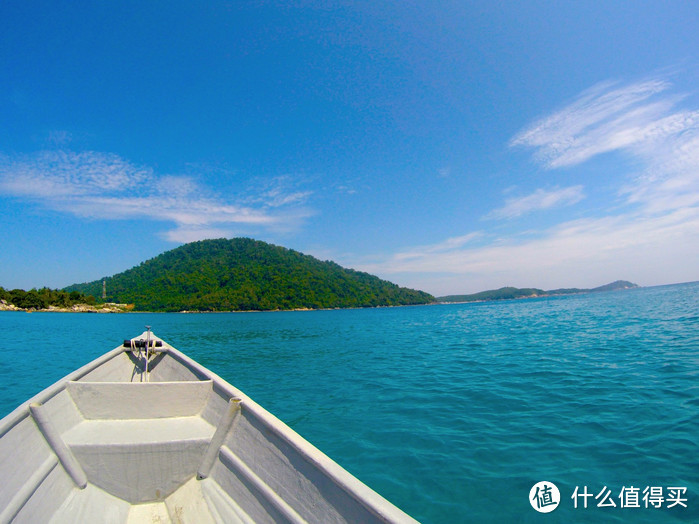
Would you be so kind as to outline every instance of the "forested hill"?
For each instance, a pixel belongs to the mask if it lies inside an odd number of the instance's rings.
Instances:
[[[344,268],[333,262],[320,260],[289,249],[246,238],[206,240],[184,245],[160,255],[122,273],[92,282],[68,286],[66,290],[101,297],[103,281],[106,281],[106,301],[133,304],[137,311],[241,311],[366,307],[423,304],[434,301],[434,297],[424,292],[403,288],[366,273]]]
[[[524,288],[506,287],[495,290],[490,290],[468,295],[451,295],[437,298],[436,300],[443,303],[503,300],[565,295],[619,290],[624,289],[629,289],[639,287],[635,284],[627,281],[619,280],[609,284],[589,289],[574,288],[556,289],[547,291],[535,288]]]

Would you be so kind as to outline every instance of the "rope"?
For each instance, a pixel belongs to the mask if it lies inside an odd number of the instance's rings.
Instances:
[[[148,365],[149,361],[150,343],[150,335],[151,333],[150,328],[148,325],[147,330],[146,348],[145,353],[145,364],[146,382],[149,382],[149,378]]]

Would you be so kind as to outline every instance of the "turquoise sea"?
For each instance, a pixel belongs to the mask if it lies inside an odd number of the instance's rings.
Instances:
[[[357,310],[223,314],[121,314],[0,313],[0,416],[78,367],[152,325],[155,333],[234,384],[375,490],[424,523],[499,522],[699,522],[699,283],[592,294],[500,302]],[[529,503],[529,491],[538,480],[556,484],[561,494],[560,505],[549,514],[537,513]],[[645,507],[642,493],[645,488],[662,488],[661,508]],[[588,508],[574,508],[572,494],[588,486]],[[610,489],[616,507],[597,507],[606,492]]]

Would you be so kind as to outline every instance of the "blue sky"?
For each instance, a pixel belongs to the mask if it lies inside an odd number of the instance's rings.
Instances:
[[[691,2],[198,2],[70,2],[8,1],[0,5],[0,287],[60,287],[115,274],[186,242],[207,238],[245,236],[272,242],[438,295],[479,291],[508,285],[546,288],[599,285],[621,278],[648,285],[699,280],[699,8]]]

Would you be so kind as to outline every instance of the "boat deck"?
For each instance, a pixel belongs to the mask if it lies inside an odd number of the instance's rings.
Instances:
[[[144,361],[135,353],[118,348],[72,374],[17,409],[0,423],[0,473],[5,480],[0,495],[0,523],[71,522],[160,523],[345,522],[415,522],[379,496],[235,388],[165,343],[162,352],[148,362],[148,374]]]

